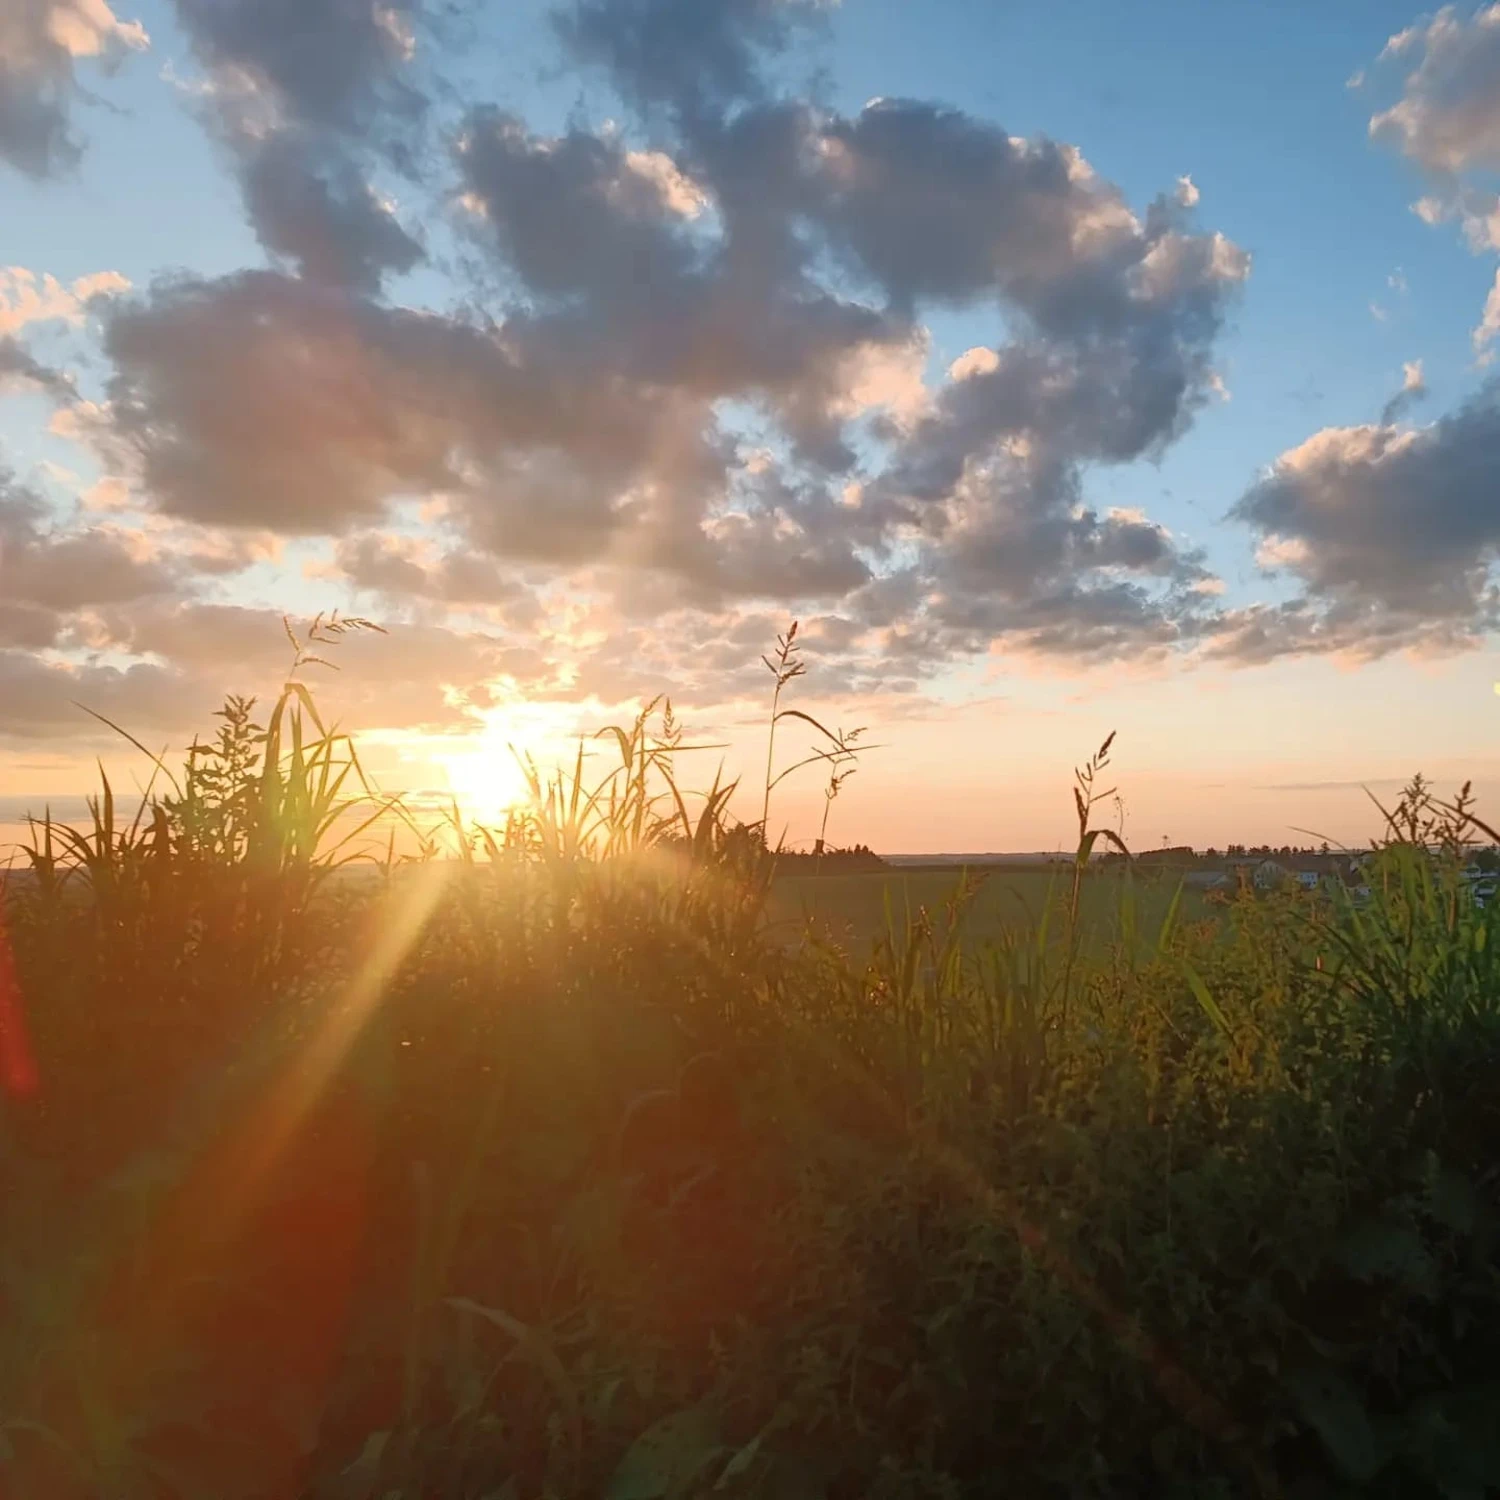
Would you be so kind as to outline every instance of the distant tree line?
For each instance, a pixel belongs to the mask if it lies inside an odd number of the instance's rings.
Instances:
[[[1180,865],[1254,862],[1267,859],[1290,860],[1336,858],[1346,851],[1334,851],[1327,842],[1315,846],[1284,846],[1231,844],[1222,850],[1211,846],[1200,852],[1190,846],[1171,846],[1137,852],[1131,856],[1137,863]],[[1125,856],[1113,851],[1104,856],[1105,861],[1124,862]]]
[[[887,869],[887,863],[866,844],[858,843],[848,847],[816,846],[810,851],[781,850],[776,854],[778,872],[791,874],[826,873],[848,874]]]

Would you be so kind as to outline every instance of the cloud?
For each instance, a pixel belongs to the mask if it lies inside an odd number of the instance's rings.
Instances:
[[[1481,365],[1490,363],[1494,355],[1489,346],[1500,333],[1500,270],[1496,270],[1496,279],[1487,295],[1480,322],[1472,332],[1472,343]]]
[[[435,88],[428,14],[365,0],[175,0],[203,74],[195,102],[241,184],[250,219],[276,266],[214,278],[177,274],[109,302],[102,325],[110,376],[101,400],[71,400],[55,429],[93,446],[108,478],[73,519],[25,521],[24,546],[73,557],[80,579],[118,559],[119,598],[33,600],[10,608],[11,649],[53,647],[29,701],[51,703],[85,671],[106,697],[128,685],[108,672],[135,661],[142,694],[200,699],[219,662],[272,673],[281,638],[268,610],[229,611],[214,580],[267,553],[268,539],[300,538],[308,582],[345,590],[399,630],[361,653],[380,673],[341,677],[365,721],[463,727],[501,674],[577,703],[640,684],[721,701],[755,687],[755,649],[789,610],[809,618],[829,691],[902,697],[953,660],[1002,649],[1097,661],[1195,649],[1217,637],[1220,584],[1198,549],[1142,513],[1094,510],[1082,499],[1089,470],[1159,456],[1220,393],[1215,346],[1250,264],[1243,250],[1196,224],[1190,179],[1134,206],[1074,148],[928,102],[882,98],[849,115],[776,84],[777,55],[819,20],[820,5],[750,0],[590,0],[562,11],[557,30],[574,59],[605,68],[627,106],[627,123],[591,124],[581,106],[557,132]],[[414,267],[425,249],[386,192],[396,179],[420,201],[458,203],[465,302],[442,311],[399,304],[389,276]],[[994,337],[934,371],[931,316],[964,309]],[[444,158],[429,155],[438,108],[454,126]]]
[[[67,740],[103,738],[104,730],[84,709],[90,709],[143,735],[205,722],[220,698],[210,684],[189,678],[170,666],[142,661],[123,666],[96,659],[78,662],[0,646],[0,738],[44,741],[52,745]]]
[[[495,558],[452,547],[442,551],[425,541],[369,531],[343,540],[335,551],[335,565],[355,587],[399,603],[415,599],[448,606],[478,607],[498,615],[513,626],[524,627],[538,622],[543,612],[533,592],[519,579],[505,572]]]
[[[417,137],[429,103],[414,65],[420,16],[416,0],[174,0],[179,18],[208,77],[195,91],[200,112],[237,166],[250,224],[267,251],[314,280],[374,292],[386,275],[410,270],[426,253],[370,179],[377,162],[411,175],[418,155]]]
[[[119,295],[129,290],[131,282],[117,271],[107,271],[81,276],[66,286],[50,273],[41,275],[20,266],[0,266],[0,338],[12,336],[31,324],[53,321],[80,324],[90,305],[97,300]]]
[[[0,604],[0,740],[119,744],[84,709],[104,715],[149,742],[185,744],[192,733],[207,729],[227,690],[268,698],[279,691],[291,659],[281,616],[275,610],[146,596],[93,610],[82,627],[57,641],[6,636],[7,607]],[[396,726],[436,733],[472,730],[495,701],[490,685],[502,679],[532,685],[553,680],[550,661],[501,635],[410,621],[390,633],[349,636],[331,653],[340,671],[333,677],[310,668],[313,690],[337,703],[338,727],[354,731]],[[67,649],[43,653],[38,648],[55,644]]]
[[[1407,67],[1397,102],[1371,116],[1369,127],[1371,138],[1389,145],[1415,163],[1428,179],[1429,189],[1412,207],[1425,224],[1457,221],[1471,250],[1478,254],[1500,250],[1500,199],[1490,182],[1500,162],[1500,3],[1480,8],[1466,21],[1452,5],[1391,37],[1379,60]],[[1472,338],[1481,363],[1488,363],[1486,348],[1500,326],[1500,308],[1488,304]],[[1399,271],[1390,280],[1391,287],[1404,294],[1406,281]]]
[[[657,445],[668,441],[669,404],[646,386],[612,389],[581,352],[575,362],[531,363],[525,342],[478,323],[383,306],[275,273],[249,272],[219,281],[182,280],[158,286],[147,301],[122,306],[110,322],[105,344],[118,369],[111,386],[112,440],[164,513],[208,523],[270,527],[287,533],[336,534],[380,516],[394,497],[453,489],[490,508],[496,525],[515,527],[519,552],[560,559],[586,554],[561,515],[536,510],[536,499],[562,503],[567,481],[577,484],[573,527],[593,543],[630,517],[614,508],[604,479],[623,489],[637,471],[670,462]]]
[[[59,401],[72,401],[77,394],[70,376],[36,359],[15,335],[34,325],[58,322],[76,326],[83,323],[89,310],[129,290],[131,283],[117,271],[91,272],[66,285],[49,273],[41,275],[21,266],[0,266],[0,392],[19,387],[43,391]]]
[[[470,116],[459,149],[465,187],[480,216],[478,234],[544,315],[511,322],[545,364],[601,362],[635,385],[674,388],[686,398],[709,401],[740,395],[768,402],[804,456],[831,468],[848,467],[853,457],[842,430],[851,390],[868,376],[872,364],[905,354],[918,334],[909,320],[836,293],[806,273],[804,256],[765,255],[754,240],[765,233],[786,240],[791,231],[768,203],[757,227],[745,226],[727,198],[722,171],[718,181],[677,166],[734,221],[716,236],[684,218],[661,191],[659,175],[641,173],[619,140],[578,129],[556,138],[532,134],[515,116],[485,109]],[[799,131],[801,119],[777,127]]]
[[[1451,649],[1471,644],[1500,621],[1500,596],[1492,572],[1500,550],[1500,512],[1494,504],[1493,475],[1500,458],[1500,389],[1492,384],[1455,412],[1420,430],[1383,425],[1324,429],[1279,458],[1267,476],[1243,496],[1233,511],[1262,537],[1265,561],[1302,584],[1303,594],[1285,605],[1246,611],[1227,620],[1218,648],[1230,655],[1260,659],[1285,651],[1336,650],[1371,656],[1402,648]],[[1410,389],[1419,389],[1420,369],[1409,372]]]
[[[667,107],[690,120],[714,118],[734,104],[761,100],[766,94],[763,72],[766,56],[784,51],[799,31],[819,21],[819,0],[573,0],[554,11],[554,25],[565,46],[579,61],[604,68],[629,102],[646,108]]]
[[[1260,790],[1275,792],[1317,792],[1335,790],[1364,790],[1374,787],[1399,787],[1406,784],[1401,778],[1367,778],[1362,780],[1353,779],[1275,783],[1256,788]]]
[[[1371,138],[1389,143],[1434,176],[1453,179],[1470,170],[1500,167],[1500,4],[1481,8],[1466,22],[1453,6],[1446,6],[1430,19],[1391,37],[1381,57],[1414,60],[1399,100],[1370,119]]]
[[[956,381],[991,373],[998,369],[1000,361],[999,356],[993,349],[981,346],[969,349],[950,364],[948,371],[949,379]]]
[[[0,337],[0,394],[17,389],[37,389],[52,395],[60,400],[70,399],[74,393],[73,385],[61,372],[38,361],[14,337]]]
[[[337,649],[327,652],[340,670],[327,685],[337,693],[339,727],[351,730],[397,725],[439,732],[475,726],[475,714],[493,705],[490,684],[499,677],[546,669],[536,657],[520,655],[512,639],[483,631],[463,630],[427,622],[410,621],[387,633],[347,636]],[[195,601],[144,600],[97,612],[93,650],[167,664],[189,701],[175,710],[165,703],[157,722],[186,728],[200,726],[206,707],[212,710],[226,689],[262,695],[278,691],[290,662],[282,616],[275,610]]]
[[[998,295],[1028,315],[1044,331],[1064,336],[1116,327],[1153,299],[1153,288],[1175,293],[1183,256],[1208,261],[1221,254],[1226,279],[1240,279],[1248,265],[1243,253],[1213,236],[1189,236],[1178,228],[1173,202],[1161,198],[1142,222],[1115,188],[1100,178],[1074,148],[1043,139],[1023,140],[965,114],[918,101],[882,100],[851,119],[831,118],[812,140],[814,164],[806,176],[806,211],[825,228],[831,240],[900,307],[926,301],[957,306]]]
[[[986,589],[971,558],[1031,557],[1056,589],[1036,600],[1054,612],[1073,599],[1095,618],[1107,597],[1113,622],[1186,608],[1170,591],[1197,578],[1192,558],[1147,559],[1124,545],[1117,525],[1074,521],[1080,468],[1161,452],[1216,392],[1211,347],[1249,259],[1221,236],[1195,232],[1177,195],[1164,195],[1139,215],[1068,146],[1019,139],[965,114],[911,101],[877,101],[852,118],[772,99],[714,117],[699,92],[692,132],[643,154],[612,130],[541,135],[507,112],[481,107],[466,115],[455,153],[474,243],[514,295],[492,321],[394,308],[303,279],[262,274],[164,284],[117,311],[108,330],[114,434],[164,512],[205,521],[338,535],[379,520],[397,498],[443,492],[462,540],[501,561],[640,569],[672,578],[685,599],[847,597],[893,566],[920,579],[903,608],[955,588]],[[925,387],[925,308],[986,305],[1013,321],[1014,341],[963,361],[945,386]],[[1020,629],[1029,596],[1024,570],[1011,570],[997,629]],[[769,427],[769,446],[726,417],[723,402],[752,408]],[[764,20],[731,8],[719,17],[735,37]],[[959,557],[978,534],[1006,540]],[[1126,610],[1119,570],[1138,573]],[[877,589],[861,607],[898,597]],[[1085,598],[1095,576],[1110,593]]]
[[[267,251],[297,266],[308,279],[374,293],[387,273],[409,271],[424,258],[424,250],[346,156],[291,133],[283,133],[245,153],[242,181],[248,215]]]
[[[83,148],[71,125],[71,107],[80,90],[74,71],[77,61],[90,58],[111,67],[127,52],[146,48],[149,40],[139,21],[122,21],[104,0],[8,0],[0,14],[0,158],[27,176],[42,179],[76,166]]]
[[[59,523],[37,496],[0,469],[0,598],[13,605],[33,606],[60,616],[84,606],[117,602],[175,590],[180,576],[168,559],[153,555],[148,545],[123,530],[101,525],[72,527]]]
[[[410,0],[175,0],[178,17],[202,60],[213,72],[215,86],[227,93],[237,91],[244,109],[254,100],[276,124],[297,123],[355,133],[365,128],[382,107],[409,116],[419,114],[425,102],[401,72],[415,50],[416,5]]]
[[[1401,389],[1386,404],[1382,411],[1380,422],[1382,426],[1390,426],[1403,416],[1411,406],[1424,397],[1427,393],[1422,360],[1417,359],[1403,363],[1403,379]]]

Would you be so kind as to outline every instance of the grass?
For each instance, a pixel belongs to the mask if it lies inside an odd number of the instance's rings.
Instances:
[[[1462,798],[1446,805],[1420,785],[1393,811],[1365,904],[1291,891],[1242,896],[1211,924],[1163,888],[1090,874],[1091,812],[1108,745],[1079,770],[1079,856],[1045,899],[1005,922],[1009,877],[887,906],[861,878],[819,877],[816,900],[862,926],[845,944],[788,940],[769,840],[775,747],[754,825],[732,819],[729,786],[678,782],[684,736],[659,708],[609,735],[616,763],[599,781],[533,770],[532,805],[500,830],[449,827],[462,857],[438,859],[439,831],[402,825],[418,856],[399,859],[380,829],[406,814],[363,781],[355,748],[320,716],[298,674],[334,622],[319,623],[270,713],[231,699],[217,734],[127,813],[103,787],[88,829],[36,826],[28,878],[6,893],[0,960],[0,1311],[0,1493],[20,1499],[573,1500],[675,1497],[1481,1496],[1499,1487],[1500,1181],[1500,914],[1468,900],[1457,872],[1467,841],[1489,832]],[[846,776],[850,742],[832,737],[820,768]]]

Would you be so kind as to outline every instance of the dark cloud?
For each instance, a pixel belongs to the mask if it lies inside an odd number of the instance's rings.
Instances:
[[[8,634],[26,631],[34,635],[42,631],[42,613],[55,619],[85,606],[111,603],[174,590],[181,573],[170,561],[135,552],[124,535],[95,527],[71,528],[58,524],[39,498],[0,470],[0,600],[10,607]]]
[[[337,533],[380,516],[392,497],[446,490],[471,540],[501,558],[566,566],[603,560],[680,573],[704,587],[740,593],[760,580],[781,595],[823,578],[825,589],[865,576],[831,528],[836,513],[826,499],[748,481],[756,515],[722,514],[734,446],[716,437],[707,402],[642,380],[622,380],[608,366],[522,320],[517,332],[389,308],[268,273],[248,273],[223,282],[176,282],[116,312],[106,343],[118,369],[112,388],[113,444],[166,513],[197,521],[272,527],[286,532]],[[752,533],[765,545],[748,556]]]
[[[52,646],[58,639],[63,622],[56,611],[33,603],[10,600],[0,600],[0,648],[23,647],[38,650]]]
[[[923,301],[961,305],[996,297],[1027,313],[1038,327],[1054,335],[1096,337],[1129,328],[1151,307],[1154,272],[1165,286],[1195,272],[1203,283],[1233,270],[1212,265],[1216,252],[1241,261],[1241,254],[1212,237],[1192,239],[1180,233],[1179,216],[1160,200],[1141,224],[1114,186],[1098,178],[1075,148],[1046,140],[1013,138],[998,126],[921,100],[879,100],[851,119],[833,119],[824,126],[806,163],[814,191],[809,210],[895,302],[909,307]],[[1218,296],[1209,295],[1181,308],[1181,317],[1193,311],[1212,331],[1220,312]],[[1198,267],[1161,264],[1174,259],[1197,260]],[[926,226],[941,224],[944,234],[926,232]]]
[[[1240,499],[1233,512],[1261,535],[1261,562],[1298,580],[1305,596],[1281,607],[1249,612],[1233,620],[1226,648],[1235,655],[1261,657],[1298,649],[1342,649],[1374,654],[1411,645],[1446,647],[1465,644],[1500,623],[1500,596],[1492,572],[1500,551],[1500,506],[1494,479],[1500,460],[1500,386],[1492,383],[1465,405],[1425,429],[1407,429],[1384,425],[1325,429],[1278,459],[1269,475]]]
[[[70,122],[73,103],[82,90],[75,73],[79,60],[90,59],[112,67],[124,53],[147,46],[147,35],[138,22],[121,20],[103,0],[6,0],[0,11],[0,157],[20,172],[40,180],[75,167],[83,148]]]
[[[734,396],[762,400],[772,409],[803,454],[832,468],[853,462],[836,408],[853,358],[884,349],[901,349],[915,337],[910,321],[840,296],[808,275],[804,266],[784,261],[779,271],[741,240],[734,221],[719,232],[697,221],[709,205],[706,191],[665,151],[631,151],[618,140],[578,130],[556,139],[533,135],[513,116],[485,110],[470,117],[459,154],[470,203],[482,212],[485,235],[541,314],[515,321],[548,357],[605,363],[621,378],[679,390],[702,401]],[[776,217],[773,203],[761,201],[762,220]]]
[[[533,358],[525,342],[477,323],[380,305],[269,272],[251,272],[216,282],[185,280],[159,286],[149,299],[122,307],[109,323],[105,344],[118,369],[111,389],[115,437],[134,461],[162,510],[187,518],[308,533],[338,533],[357,521],[375,519],[391,498],[453,488],[487,504],[497,539],[521,555],[566,561],[585,555],[631,518],[618,493],[636,473],[662,458],[671,403],[652,389],[614,383],[583,360]],[[571,526],[550,527],[527,482],[549,463],[578,481],[578,506]]]
[[[520,626],[536,623],[543,613],[533,591],[521,580],[505,572],[494,557],[455,547],[438,551],[405,539],[381,533],[365,533],[343,540],[335,551],[335,562],[355,588],[370,591],[394,601],[418,600],[458,607],[479,607],[499,612],[508,623]]]
[[[1413,406],[1425,398],[1427,393],[1422,360],[1406,362],[1403,372],[1403,383],[1401,389],[1388,400],[1381,413],[1380,425],[1389,426],[1404,418]]]
[[[178,16],[204,63],[217,73],[239,75],[238,88],[249,93],[245,108],[257,101],[274,114],[273,124],[298,123],[354,134],[365,130],[377,114],[390,112],[413,119],[426,106],[424,97],[402,71],[416,45],[415,31],[420,19],[415,0],[175,0]],[[218,84],[227,91],[232,83],[221,77]]]
[[[70,400],[76,394],[72,381],[60,371],[39,361],[14,337],[0,337],[0,394],[10,387],[28,387],[40,390],[60,400]]]
[[[783,51],[799,29],[818,19],[819,0],[575,0],[556,9],[553,21],[566,48],[579,62],[604,68],[627,100],[642,107],[668,106],[691,118],[701,118],[737,103],[761,98],[764,92],[762,65],[767,54]]]
[[[645,170],[646,161],[658,161],[666,171],[680,176],[668,156],[637,154],[637,167],[623,144],[577,128],[559,139],[533,135],[518,117],[492,108],[475,111],[467,120],[458,151],[465,184],[493,233],[496,247],[532,295],[564,304],[586,298],[590,306],[627,296],[644,300],[646,318],[693,272],[697,258],[681,212],[672,207],[670,178]]]
[[[408,271],[423,258],[423,248],[371,184],[372,167],[378,162],[410,176],[416,165],[421,124],[429,103],[413,64],[425,18],[414,0],[176,0],[178,16],[209,76],[201,103],[206,118],[237,164],[251,225],[266,250],[316,280],[367,291],[376,291],[386,273]]]
[[[411,270],[424,256],[422,248],[349,160],[287,132],[246,153],[242,178],[248,215],[265,249],[297,266],[307,279],[370,293],[378,292],[384,274]]]
[[[143,735],[204,723],[222,696],[211,684],[190,678],[174,667],[142,661],[123,667],[97,660],[82,662],[43,659],[27,650],[0,649],[0,737],[51,742],[81,738],[102,738],[106,733],[86,708]]]

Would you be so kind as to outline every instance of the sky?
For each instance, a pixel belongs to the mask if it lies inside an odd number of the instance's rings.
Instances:
[[[762,776],[770,679],[760,655],[796,619],[806,668],[785,699],[871,745],[834,804],[831,836],[895,852],[1057,848],[1070,841],[1072,769],[1114,731],[1110,819],[1133,845],[1361,841],[1409,774],[1497,786],[1500,500],[1500,6],[1423,12],[1384,0],[1305,4],[756,0],[10,0],[0,15],[0,840],[28,808],[74,809],[98,759],[125,786],[144,760],[86,708],[177,754],[229,692],[274,694],[290,656],[283,624],[336,610],[383,626],[345,638],[309,677],[385,789],[447,795],[492,816],[521,790],[511,746],[542,761],[665,696],[701,753],[684,773]],[[772,830],[805,843],[824,812],[824,780],[810,770],[779,787]],[[794,719],[780,737],[788,760],[818,737]]]

